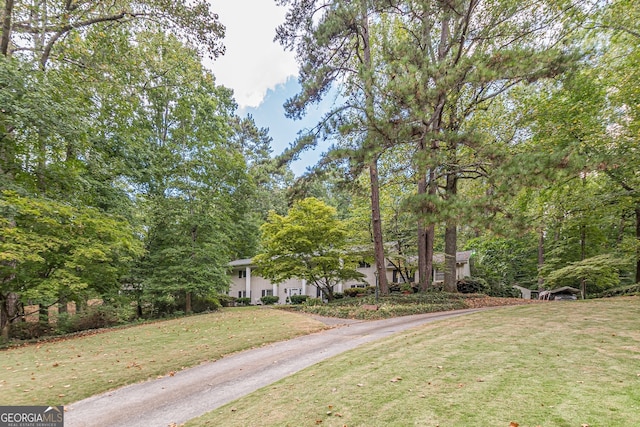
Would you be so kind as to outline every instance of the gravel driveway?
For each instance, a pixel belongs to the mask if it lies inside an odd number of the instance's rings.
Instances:
[[[216,361],[178,372],[173,376],[131,385],[70,404],[65,409],[65,427],[109,426],[130,427],[164,427],[185,422],[319,362],[361,345],[426,323],[479,311],[480,308],[400,317],[375,321],[359,321],[316,317],[335,328],[231,355]]]

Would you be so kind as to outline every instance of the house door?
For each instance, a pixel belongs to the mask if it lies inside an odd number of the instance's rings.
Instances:
[[[300,288],[288,288],[287,291],[287,296],[301,295],[302,293],[302,289]]]

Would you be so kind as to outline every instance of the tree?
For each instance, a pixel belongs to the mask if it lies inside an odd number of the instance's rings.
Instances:
[[[551,272],[545,279],[546,284],[552,289],[563,286],[576,286],[579,284],[583,298],[586,298],[588,294],[602,291],[619,285],[620,281],[619,271],[621,267],[628,263],[626,261],[607,254],[593,257],[572,263],[560,269]]]
[[[142,252],[142,245],[127,222],[121,218],[105,214],[91,207],[78,208],[53,200],[20,195],[14,192],[4,191],[0,196],[0,262],[0,305],[3,322],[3,336],[7,338],[11,320],[16,320],[8,314],[13,310],[8,305],[11,293],[19,293],[23,300],[37,301],[42,305],[49,306],[61,300],[72,300],[82,304],[89,295],[104,295],[118,290],[122,285],[120,280],[128,270],[131,264]]]
[[[285,47],[296,51],[300,67],[299,81],[302,87],[301,92],[286,102],[285,107],[289,116],[300,117],[309,105],[317,102],[341,80],[345,80],[342,94],[348,101],[329,112],[313,132],[301,137],[288,155],[292,156],[314,144],[320,134],[349,134],[357,145],[344,151],[339,157],[353,157],[359,171],[365,166],[369,173],[371,222],[374,258],[381,292],[385,294],[388,290],[386,275],[378,174],[378,161],[382,143],[388,139],[385,134],[378,131],[380,121],[377,117],[375,86],[375,62],[373,50],[373,38],[370,31],[370,20],[375,14],[376,2],[367,0],[351,1],[335,1],[330,4],[321,1],[279,0],[279,4],[290,6],[285,23],[278,27],[276,38]]]
[[[467,0],[444,2],[424,0],[400,2],[388,19],[395,21],[393,36],[388,37],[384,49],[387,75],[392,76],[388,82],[388,91],[405,114],[405,121],[416,129],[410,134],[415,135],[418,190],[416,201],[419,225],[420,275],[424,278],[430,243],[424,228],[430,228],[438,220],[445,223],[445,289],[455,292],[457,233],[461,214],[467,206],[466,201],[459,193],[459,182],[465,179],[488,180],[493,163],[500,158],[492,145],[493,141],[485,130],[473,125],[474,116],[494,100],[515,86],[553,77],[564,71],[572,58],[571,49],[561,44],[571,29],[565,12],[554,2],[498,2]]]
[[[346,222],[340,221],[337,217],[335,209],[314,198],[307,198],[293,204],[286,216],[281,216],[272,211],[269,215],[268,220],[261,228],[262,232],[261,244],[263,251],[254,258],[259,274],[275,283],[279,283],[292,278],[304,279],[309,284],[316,286],[330,302],[334,297],[334,288],[338,283],[363,277],[356,269],[359,258],[349,252],[349,233]]]
[[[168,2],[161,0],[136,1],[118,0],[107,3],[95,0],[77,2],[71,1],[20,1],[10,0],[3,3],[3,22],[0,35],[0,53],[5,56],[18,52],[29,52],[33,59],[37,60],[43,70],[54,53],[64,58],[64,52],[56,52],[55,49],[61,41],[74,32],[81,32],[93,26],[107,24],[127,25],[134,24],[138,21],[147,21],[161,24],[165,30],[169,30],[182,37],[193,46],[202,46],[211,56],[217,56],[225,51],[219,41],[224,35],[224,27],[218,20],[218,16],[210,10],[210,4],[204,0],[190,1],[181,0]]]
[[[247,174],[247,164],[233,138],[234,106],[229,89],[216,85],[213,76],[204,70],[195,51],[187,49],[173,36],[155,32],[141,34],[138,44],[129,48],[145,62],[135,83],[142,85],[131,101],[135,107],[130,116],[122,119],[132,122],[138,133],[132,137],[141,139],[142,143],[133,146],[141,150],[131,159],[139,164],[138,173],[128,178],[135,190],[144,219],[146,254],[137,271],[137,282],[153,301],[169,296],[182,304],[185,312],[190,312],[192,295],[203,296],[226,290],[228,283],[226,265],[231,258],[247,255],[250,250],[245,244],[252,241],[244,236],[257,230],[248,214],[254,187]]]

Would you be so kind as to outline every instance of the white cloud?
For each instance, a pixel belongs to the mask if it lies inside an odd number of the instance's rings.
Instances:
[[[286,10],[276,5],[274,0],[212,0],[212,10],[219,14],[220,21],[226,26],[226,36],[224,40],[226,54],[213,62],[205,64],[213,71],[218,83],[234,90],[234,96],[240,108],[247,107],[258,107],[263,100],[268,89],[273,89],[279,84],[285,83],[288,77],[297,75],[297,65],[292,52],[286,51],[277,43],[273,41],[276,27],[284,21]]]

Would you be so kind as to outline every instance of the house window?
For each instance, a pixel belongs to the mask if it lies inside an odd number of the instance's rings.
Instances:
[[[364,261],[360,261],[358,265],[358,268],[370,268],[371,266],[370,264]]]
[[[239,270],[238,273],[238,277],[241,278],[246,278],[246,270]]]
[[[262,292],[262,297],[269,296],[273,296],[273,290],[271,289],[263,289]]]
[[[246,295],[246,290],[241,290],[243,291],[238,291],[238,298],[244,298],[248,295]]]

